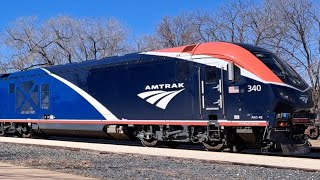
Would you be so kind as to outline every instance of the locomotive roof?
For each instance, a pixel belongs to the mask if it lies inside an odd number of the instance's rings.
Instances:
[[[46,67],[49,71],[53,70],[57,70],[60,71],[73,69],[82,68],[86,68],[99,66],[109,64],[116,64],[130,62],[140,60],[141,56],[141,55],[137,53],[132,53],[134,54],[128,54],[121,56],[116,56],[108,57],[98,60],[91,60],[80,62],[54,66]]]
[[[53,66],[45,67],[44,68],[54,72],[55,71],[68,71],[70,70],[84,68],[97,67],[110,64],[118,64],[132,62],[140,62],[148,59],[142,58],[147,55],[145,55],[137,53],[131,53],[133,54],[128,54],[121,56],[117,56],[107,57],[100,60],[91,60],[80,62],[71,63],[62,65],[57,65]],[[24,71],[20,71],[8,74],[2,74],[1,73],[0,78],[14,78],[24,76],[28,76],[44,74],[46,73],[40,68],[36,68],[38,69],[33,69]],[[154,55],[148,55],[149,59]]]
[[[142,62],[143,61],[147,61],[151,59],[159,58],[159,56],[147,54],[133,53],[132,54],[128,54],[121,56],[106,57],[100,60],[91,60],[75,63],[45,67],[47,69],[54,72],[61,71],[59,72],[67,71],[75,69],[84,68],[89,68],[102,66],[110,64],[134,63]],[[200,52],[197,53],[215,53],[216,45],[223,47],[227,44],[231,45],[233,44],[241,47],[251,52],[256,51],[260,51],[258,52],[264,51],[266,52],[267,50],[257,46],[247,44],[239,43],[214,42],[213,42],[211,43],[205,43],[194,45],[184,46],[173,48],[164,49],[153,51],[156,52],[164,52],[162,51],[171,52],[176,52],[185,53],[196,54],[196,50]],[[44,74],[45,72],[39,68],[35,69],[8,74],[4,74],[0,75],[0,78],[14,78],[24,76],[31,76],[35,75]],[[225,51],[220,55],[224,56]],[[154,58],[151,57],[154,56]]]
[[[195,45],[183,46],[174,48],[170,48],[153,51],[146,53],[149,54],[160,55],[173,57],[177,57],[184,54],[188,54],[196,58],[197,57],[201,58],[204,57],[210,57],[218,59],[225,62],[231,62],[244,69],[260,79],[267,82],[278,83],[283,83],[280,78],[275,75],[261,60],[256,57],[255,52],[264,53],[262,52],[271,53],[265,49],[253,45],[236,43],[220,42],[206,42],[208,43],[203,43]],[[188,59],[192,61],[192,57]]]

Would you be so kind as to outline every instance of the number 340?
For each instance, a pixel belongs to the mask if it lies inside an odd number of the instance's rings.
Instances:
[[[261,91],[261,85],[248,85],[248,92],[256,91],[255,92]]]

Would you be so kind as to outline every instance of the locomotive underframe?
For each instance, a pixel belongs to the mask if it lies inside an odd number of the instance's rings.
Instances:
[[[207,126],[190,126],[176,125],[137,125],[133,124],[129,125],[120,124],[110,125],[105,125],[99,133],[104,134],[113,139],[133,139],[138,138],[144,146],[150,146],[154,147],[160,145],[160,143],[172,147],[176,147],[180,142],[191,143],[200,143],[208,150],[214,150],[216,151],[228,149],[231,151],[240,151],[243,149],[260,147],[263,152],[276,151],[280,151],[291,153],[292,146],[297,144],[301,147],[303,147],[303,153],[308,151],[309,144],[307,140],[310,136],[310,132],[313,138],[318,137],[319,135],[318,127],[314,127],[313,121],[308,121],[308,123],[292,123],[292,121],[288,121],[285,127],[259,126],[261,127],[247,126],[220,126],[217,121],[210,121]],[[37,135],[45,137],[48,135],[59,135],[58,130],[40,129],[38,124],[34,123],[28,123],[0,122],[0,135],[16,135],[20,137],[30,137],[33,135]],[[61,134],[74,135],[81,136],[81,132],[61,132]],[[84,131],[83,136],[87,135],[89,133]],[[92,133],[93,136],[98,135],[97,133]],[[288,146],[291,152],[287,152],[288,150]]]
[[[141,140],[144,145],[149,146],[144,142],[153,142],[153,144],[158,145],[158,141],[188,142],[197,143],[202,143],[207,150],[219,150],[228,149],[231,151],[240,151],[246,148],[255,148],[260,147],[263,152],[274,151],[280,151],[284,149],[283,145],[304,144],[308,142],[304,131],[307,127],[303,125],[287,128],[252,127],[228,127],[209,125],[207,127],[203,126],[137,126],[137,137]]]

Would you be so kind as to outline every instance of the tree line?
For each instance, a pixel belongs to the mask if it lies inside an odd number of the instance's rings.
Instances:
[[[214,41],[223,41],[254,44],[270,50],[274,52],[296,69],[300,74],[311,86],[316,104],[315,111],[320,112],[320,78],[320,15],[319,6],[315,1],[309,0],[265,0],[258,2],[250,0],[225,1],[217,11],[207,11],[199,10],[183,12],[175,16],[166,16],[155,26],[153,34],[132,34],[130,28],[115,18],[75,18],[67,16],[57,16],[40,23],[35,17],[22,17],[9,24],[1,34],[0,42],[8,52],[0,54],[0,70],[4,73],[8,72],[25,70],[37,67],[55,65],[97,59],[115,55],[152,50],[162,48]]]

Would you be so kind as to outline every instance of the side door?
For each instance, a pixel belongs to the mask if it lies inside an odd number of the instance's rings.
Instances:
[[[201,92],[201,100],[202,102],[201,107],[203,111],[204,119],[215,120],[223,118],[224,105],[223,86],[223,70],[214,66],[205,66],[205,65],[200,69],[202,69],[200,86]]]

